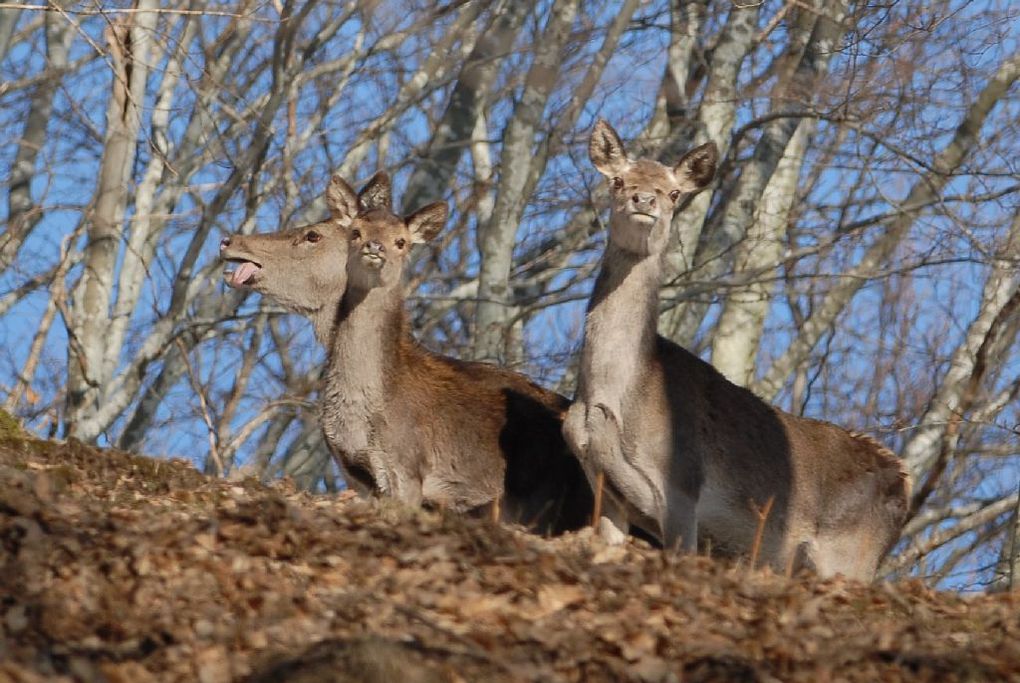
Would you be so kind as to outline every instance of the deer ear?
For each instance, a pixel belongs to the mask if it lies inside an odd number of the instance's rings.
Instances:
[[[606,176],[617,175],[629,162],[623,144],[619,136],[610,124],[600,117],[593,127],[589,142],[589,156],[596,169]]]
[[[358,193],[358,200],[361,210],[366,211],[377,209],[391,210],[392,198],[392,191],[390,179],[387,173],[381,171],[374,174]]]
[[[688,193],[700,190],[707,186],[714,177],[718,161],[718,150],[715,142],[708,142],[686,153],[673,169],[680,190]]]
[[[411,234],[413,243],[426,243],[435,237],[445,225],[448,215],[448,208],[446,202],[436,202],[422,208],[405,218],[405,222]]]
[[[346,223],[351,221],[358,212],[358,197],[351,186],[338,174],[334,174],[331,179],[326,191],[326,202],[333,217]]]

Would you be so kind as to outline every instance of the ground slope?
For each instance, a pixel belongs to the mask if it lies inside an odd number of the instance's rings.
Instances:
[[[918,583],[867,586],[841,580],[789,579],[695,557],[672,559],[645,547],[607,548],[585,535],[548,542],[478,521],[377,506],[346,497],[317,497],[252,482],[234,483],[206,478],[186,464],[16,437],[0,441],[0,682],[58,680],[129,682],[166,681],[623,681],[1020,681],[1020,599],[1003,595],[968,599],[929,590]]]

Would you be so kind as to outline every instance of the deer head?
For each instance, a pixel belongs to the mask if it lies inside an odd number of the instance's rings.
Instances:
[[[354,194],[347,183],[338,174],[332,177],[324,195],[331,215],[325,220],[315,224],[268,234],[232,235],[223,239],[220,246],[220,258],[236,266],[224,273],[225,280],[230,287],[255,291],[271,297],[290,310],[305,314],[312,314],[335,301],[343,294],[347,285],[346,265],[348,248],[346,227],[359,212],[378,210],[388,211],[391,203],[391,189],[389,177],[381,172],[373,176],[358,194]]]
[[[713,142],[706,143],[689,151],[671,168],[651,159],[631,160],[627,155],[620,137],[608,122],[599,118],[592,131],[589,146],[590,158],[595,168],[609,180],[611,199],[610,242],[622,250],[641,256],[661,253],[667,244],[673,212],[687,196],[694,194],[707,186],[714,176],[718,159],[718,150]]]
[[[335,189],[345,203],[358,206],[358,210],[344,229],[348,245],[347,270],[348,288],[365,291],[378,287],[393,287],[400,283],[407,256],[413,244],[428,242],[443,228],[448,215],[448,207],[443,201],[430,204],[407,216],[401,217],[393,213],[388,206],[365,206],[346,183],[340,180]]]

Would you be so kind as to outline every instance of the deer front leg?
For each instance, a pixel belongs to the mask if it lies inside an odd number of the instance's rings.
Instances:
[[[572,405],[565,416],[563,432],[568,445],[582,463],[593,487],[600,490],[595,491],[597,503],[595,513],[599,517],[593,521],[600,536],[609,544],[620,545],[626,540],[629,527],[627,511],[613,499],[606,495],[604,474],[622,454],[619,425],[615,415],[605,404],[596,404],[589,409],[589,405],[579,401]]]
[[[562,431],[567,444],[586,468],[590,465],[593,470],[604,470],[621,455],[621,447],[619,423],[613,411],[604,403],[590,404],[579,401],[571,405],[565,416]]]
[[[619,422],[616,414],[610,407],[602,403],[596,403],[586,414],[586,424],[589,443],[589,454],[598,470],[603,471],[613,471],[622,460],[622,440]]]
[[[354,451],[347,460],[345,471],[357,475],[353,478],[364,480],[360,484],[370,483],[374,486],[371,493],[377,496],[392,498],[412,507],[421,507],[423,500],[421,481],[403,468],[390,466],[390,458],[385,450],[374,448],[366,448]]]
[[[629,530],[629,519],[624,508],[611,499],[603,498],[602,512],[597,522],[597,533],[608,545],[621,545],[626,541]]]
[[[588,438],[586,426],[586,419],[587,407],[583,402],[577,401],[569,407],[563,420],[562,432],[567,445],[583,465],[588,459]]]

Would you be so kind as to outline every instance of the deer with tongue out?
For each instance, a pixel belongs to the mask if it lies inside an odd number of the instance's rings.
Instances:
[[[254,276],[262,267],[254,262],[246,261],[239,264],[237,268],[229,275],[229,282],[231,286],[236,288],[248,285],[253,284]]]
[[[521,375],[486,364],[464,362],[433,353],[412,340],[404,310],[403,271],[412,244],[428,242],[446,224],[447,206],[434,203],[402,218],[390,210],[390,179],[380,172],[357,194],[339,175],[332,178],[325,194],[331,217],[315,225],[268,235],[231,236],[221,244],[221,258],[238,265],[225,276],[229,285],[261,292],[312,319],[318,340],[327,348],[328,366],[319,402],[325,438],[351,485],[364,494],[394,497],[413,506],[442,507],[465,512],[489,510],[494,503],[502,521],[522,524],[539,533],[557,533],[585,526],[592,509],[591,491],[580,465],[567,448],[561,433],[562,417],[568,406],[567,399],[539,387]]]

